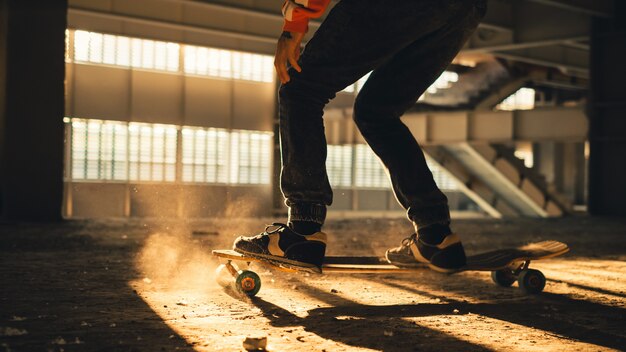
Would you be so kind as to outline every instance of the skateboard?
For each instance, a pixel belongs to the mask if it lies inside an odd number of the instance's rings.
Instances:
[[[543,241],[528,244],[520,247],[500,249],[477,254],[467,257],[467,265],[454,272],[475,271],[491,271],[491,279],[499,286],[510,287],[517,281],[520,289],[528,294],[534,294],[542,292],[547,280],[541,271],[529,268],[531,261],[540,260],[559,256],[569,251],[569,247],[564,243],[556,241]],[[261,288],[261,278],[249,268],[251,263],[259,263],[290,272],[302,271],[291,267],[286,267],[279,263],[246,256],[233,250],[213,250],[212,254],[223,263],[216,269],[216,280],[222,287],[232,287],[237,291],[250,297],[255,296]],[[402,267],[389,264],[384,258],[369,256],[352,257],[342,256],[327,256],[322,267],[322,273],[402,273],[419,271],[429,267],[425,264],[419,264],[409,267]]]

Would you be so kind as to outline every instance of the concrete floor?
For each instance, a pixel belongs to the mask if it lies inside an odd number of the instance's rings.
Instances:
[[[160,220],[73,221],[54,225],[0,225],[0,351],[168,351],[172,350],[239,351],[246,336],[268,336],[270,351],[341,351],[364,350],[408,351],[485,351],[489,350],[540,351],[574,350],[587,351],[626,350],[626,220],[574,217],[554,220],[458,220],[454,224],[469,253],[545,239],[565,240],[573,250],[563,257],[534,264],[550,279],[543,294],[528,297],[515,288],[500,288],[491,283],[488,273],[465,273],[448,276],[426,270],[410,274],[335,274],[322,276],[284,273],[257,266],[264,285],[257,298],[250,301],[232,297],[213,282],[215,264],[209,253],[212,248],[229,247],[236,233],[256,230],[273,219],[241,219],[185,222]],[[387,247],[396,246],[411,227],[404,219],[331,220],[326,228],[330,238],[329,255],[382,255]]]

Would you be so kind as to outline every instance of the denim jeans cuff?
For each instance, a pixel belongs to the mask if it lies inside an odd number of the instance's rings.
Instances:
[[[294,204],[289,206],[288,219],[289,222],[296,221],[307,221],[314,222],[320,224],[324,224],[327,212],[327,208],[326,205],[315,204],[307,203],[301,204]]]
[[[449,209],[447,205],[438,205],[440,206],[417,209],[411,209],[412,211],[408,214],[408,218],[412,221],[416,229],[416,231],[420,228],[426,227],[430,225],[437,224],[450,224],[450,216]]]

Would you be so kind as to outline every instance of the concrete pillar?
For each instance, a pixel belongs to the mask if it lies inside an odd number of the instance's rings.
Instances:
[[[555,142],[538,142],[533,144],[533,162],[534,160],[533,168],[543,176],[548,183],[555,183]]]
[[[25,221],[52,221],[61,219],[63,186],[64,134],[63,118],[64,112],[65,36],[67,9],[67,0],[0,0],[0,80],[3,84],[0,89],[0,216],[4,222]]]
[[[623,67],[626,59],[626,1],[618,0],[614,2],[614,17],[609,19],[596,18],[593,23],[591,37],[591,82],[589,112],[590,125],[589,130],[590,153],[589,166],[589,212],[594,215],[609,215],[626,217],[626,207],[624,203],[626,196],[626,188],[624,184],[626,177],[626,113],[626,71]]]
[[[573,204],[585,204],[584,192],[585,169],[586,165],[584,155],[584,143],[563,143],[562,166],[562,181],[559,190],[571,200]]]
[[[564,143],[559,142],[555,142],[552,157],[554,178],[553,182],[558,192],[563,193],[564,191],[565,173],[564,175],[565,161],[565,148]]]
[[[575,182],[574,200],[574,204],[587,204],[586,192],[587,184],[587,162],[585,156],[585,143],[575,143],[574,145],[575,151],[576,167],[578,171]]]

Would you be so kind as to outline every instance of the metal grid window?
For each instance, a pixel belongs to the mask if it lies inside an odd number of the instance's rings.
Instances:
[[[202,75],[222,78],[237,79],[269,83],[273,82],[274,72],[273,59],[271,56],[219,49],[185,45],[184,50],[184,72],[190,74]]]
[[[73,35],[73,60],[77,62],[84,62],[174,72],[181,72],[180,62],[181,45],[176,43],[135,38],[78,30],[74,30]],[[221,49],[188,45],[184,45],[183,56],[184,66],[181,71],[188,74],[270,83],[274,81],[273,56]],[[70,39],[69,30],[66,34],[66,41]],[[70,52],[68,43],[66,54]]]
[[[179,63],[180,45],[175,43],[142,39],[77,30],[74,33],[74,60],[78,62],[86,62],[144,69],[150,69],[174,72],[179,71]]]
[[[126,180],[128,171],[127,146],[128,129],[125,123],[92,120],[72,119],[71,124],[71,155],[72,159],[71,178],[79,180]]]
[[[177,180],[177,157],[180,153],[181,174],[180,178],[183,182],[247,184],[269,184],[271,176],[272,133],[256,131],[230,131],[225,129],[186,127],[181,128],[182,138],[178,154],[178,126],[166,125],[66,118],[64,121],[69,124],[71,139],[69,154],[71,159],[68,177],[77,180],[107,180],[130,181],[172,182]]]
[[[382,164],[378,158],[373,152],[368,145],[357,144],[359,145],[355,145],[355,181],[354,185],[357,187],[378,188],[385,188],[389,187],[388,177]]]
[[[216,183],[247,184],[270,184],[272,138],[272,133],[245,131],[229,131],[225,129],[184,127],[182,131],[182,181],[187,182]]]
[[[389,187],[389,183],[386,171],[384,167],[377,157],[367,145],[355,145],[355,179],[354,186],[358,187],[375,188],[385,188]],[[442,168],[428,157],[426,157],[426,161],[436,183],[441,190],[452,191],[459,190],[458,182],[452,177],[449,174],[446,170]]]
[[[170,182],[175,181],[176,175],[177,130],[176,126],[149,124],[130,123],[128,128],[129,132],[129,162],[130,166],[129,175],[129,179],[135,181],[163,181]]]
[[[428,166],[432,173],[435,182],[441,190],[448,191],[454,191],[459,190],[458,182],[454,178],[450,176],[448,172],[433,161],[430,157],[426,156],[426,159]]]
[[[348,187],[352,186],[352,173],[353,151],[353,145],[328,145],[328,152],[326,162],[326,166],[329,179],[330,182],[333,187]]]
[[[216,183],[228,183],[228,146],[229,134],[227,130],[211,128],[207,129],[186,127],[182,129],[182,182],[189,182]]]
[[[272,133],[244,131],[234,131],[230,133],[230,182],[242,184],[270,184],[272,141]]]

